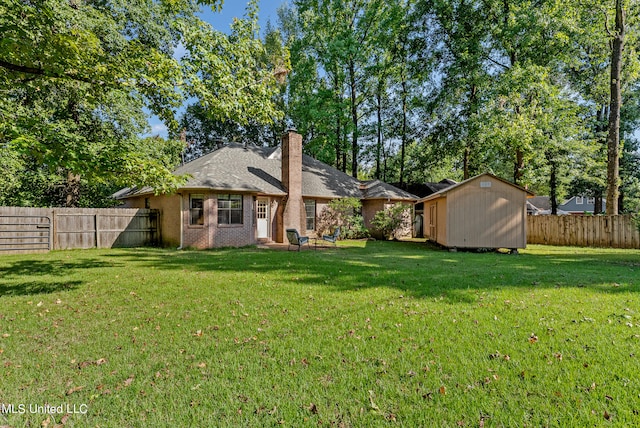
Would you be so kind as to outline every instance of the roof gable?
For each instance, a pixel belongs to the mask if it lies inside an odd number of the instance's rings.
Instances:
[[[447,196],[447,194],[471,183],[484,177],[490,177],[508,185],[518,189],[524,192],[529,196],[533,196],[534,194],[526,189],[525,189],[506,180],[489,173],[483,173],[468,179],[456,184],[450,186],[424,198],[419,199],[418,203]]]

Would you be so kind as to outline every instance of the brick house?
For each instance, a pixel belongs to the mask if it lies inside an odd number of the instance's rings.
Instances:
[[[288,131],[283,135],[281,147],[260,147],[236,144],[223,145],[216,150],[177,168],[174,174],[191,176],[187,182],[171,195],[155,195],[152,188],[125,188],[113,195],[128,207],[159,209],[162,241],[165,246],[204,248],[253,245],[259,242],[282,242],[286,240],[285,230],[290,227],[299,230],[303,235],[314,236],[317,217],[332,199],[354,197],[362,201],[362,214],[367,227],[371,227],[371,221],[377,211],[397,202],[413,203],[418,197],[378,180],[363,182],[302,153],[302,137],[294,131]]]

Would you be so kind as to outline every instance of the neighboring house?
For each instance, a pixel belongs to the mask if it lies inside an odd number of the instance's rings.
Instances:
[[[317,217],[330,201],[337,198],[354,197],[362,200],[362,212],[366,226],[370,228],[373,217],[377,211],[397,202],[413,203],[418,197],[380,181],[362,182],[332,167],[302,153],[302,137],[294,131],[287,131],[283,137],[281,147],[260,147],[236,144],[223,145],[216,150],[176,169],[175,174],[191,176],[174,194],[155,196],[152,188],[124,189],[113,195],[129,207],[156,208],[160,210],[162,242],[167,246],[203,248],[252,245],[258,242],[285,242],[287,228],[295,228],[303,235],[314,236]]]
[[[566,212],[573,215],[593,214],[595,207],[595,197],[573,196],[567,200],[562,204],[558,206],[558,209]],[[606,201],[602,199],[602,212],[605,212],[606,208]]]
[[[551,200],[549,196],[535,196],[527,199],[527,214],[534,215],[540,215],[551,211]]]
[[[552,212],[551,204],[551,200],[549,196],[535,196],[527,199],[527,215],[550,215]],[[560,209],[558,205],[556,215],[569,215],[569,213]]]
[[[485,173],[446,188],[424,198],[418,200],[417,204],[424,203],[424,231],[427,238],[449,248],[500,248],[517,249],[526,247],[526,198],[534,195],[529,191],[491,174]]]

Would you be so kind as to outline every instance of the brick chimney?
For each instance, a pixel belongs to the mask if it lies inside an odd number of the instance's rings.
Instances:
[[[283,216],[283,239],[287,228],[296,228],[302,236],[306,233],[302,223],[304,205],[302,197],[302,136],[297,133],[295,129],[288,129],[282,137],[281,156],[282,167],[281,172],[282,176],[281,181],[288,194],[284,205]]]

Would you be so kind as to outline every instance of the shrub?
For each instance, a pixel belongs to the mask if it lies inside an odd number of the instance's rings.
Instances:
[[[411,228],[411,208],[408,204],[398,203],[377,212],[372,220],[372,224],[375,229],[382,234],[383,237],[387,239],[394,239],[400,236],[410,234]]]
[[[361,207],[361,203],[359,199],[355,198],[344,198],[330,201],[327,207],[324,208],[318,217],[316,225],[316,231],[318,235],[331,234],[337,227],[341,227],[340,238],[356,239],[370,236],[369,233],[364,225],[364,221],[361,214],[359,214]]]

